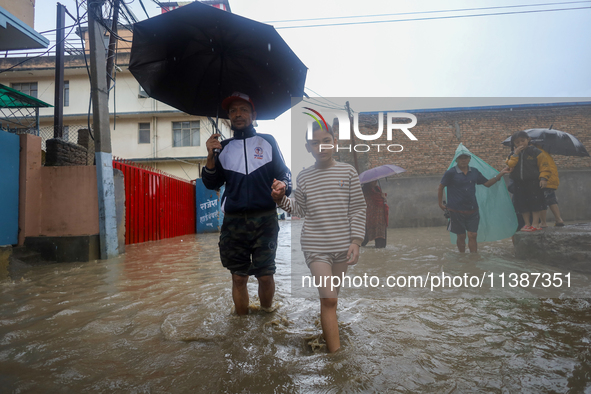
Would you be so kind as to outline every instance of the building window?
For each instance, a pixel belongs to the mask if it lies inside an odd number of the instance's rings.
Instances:
[[[150,143],[150,123],[139,123],[139,143],[141,144]]]
[[[37,82],[32,82],[30,83],[14,83],[12,84],[12,88],[30,96],[37,98]]]
[[[173,122],[173,147],[194,146],[200,146],[200,121],[191,121],[189,122]]]
[[[138,99],[139,98],[148,98],[149,96],[146,91],[145,91],[141,85],[139,85]]]
[[[63,105],[65,106],[69,106],[69,81],[64,81],[64,85],[63,100]]]

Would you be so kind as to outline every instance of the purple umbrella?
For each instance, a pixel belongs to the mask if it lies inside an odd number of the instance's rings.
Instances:
[[[400,173],[407,171],[399,166],[393,165],[382,165],[363,172],[359,175],[360,184],[365,184],[383,178]]]

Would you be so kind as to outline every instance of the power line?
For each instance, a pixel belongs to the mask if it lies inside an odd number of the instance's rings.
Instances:
[[[345,109],[344,107],[340,106],[329,106],[324,104],[320,104],[316,102],[312,102],[306,99],[304,99],[303,102],[308,103],[315,106],[324,108],[328,109],[337,110],[341,110]]]
[[[54,33],[61,29],[57,28],[55,29],[48,30],[38,33],[43,35],[45,34]],[[76,21],[74,24],[66,26],[63,28],[64,30],[70,28],[74,26],[77,26],[78,24]]]
[[[585,9],[591,9],[591,6],[587,7],[565,8],[561,9],[539,10],[522,11],[498,13],[477,14],[435,17],[416,18],[378,21],[353,22],[329,24],[307,25],[293,26],[279,27],[275,27],[276,30],[285,29],[319,27],[330,27],[335,26],[356,25],[401,22],[433,20],[452,19],[473,17],[490,16],[511,15],[518,14],[537,13],[548,12],[565,11]]]
[[[150,17],[142,1],[143,0],[139,0],[141,6],[147,17],[147,18],[151,18]]]
[[[91,76],[87,59],[86,52],[84,45],[85,43],[82,34],[79,34],[80,39],[81,43],[83,56],[89,81],[89,85],[92,85]],[[90,136],[93,141],[95,140],[90,125],[90,116],[92,100],[92,91],[90,91],[89,98],[89,105],[87,115],[87,128]],[[81,22],[81,18],[79,16],[80,9],[82,6],[83,2],[79,3],[79,0],[75,0],[76,4],[76,14],[78,18],[78,25],[80,33],[82,28]],[[88,13],[88,9],[87,9],[85,14]]]
[[[342,106],[335,106],[327,104],[324,103],[320,101],[313,98],[307,98],[309,99],[305,99],[301,100],[305,103],[308,103],[315,106],[324,108],[329,109],[338,110],[342,110],[345,108]]]
[[[328,103],[334,105],[338,107],[339,105],[339,104],[324,97],[317,92],[308,87],[306,87],[304,88],[315,94],[320,98],[321,98]],[[308,99],[312,99],[314,98],[308,97]]]
[[[582,1],[561,2],[520,5],[486,7],[474,8],[467,8],[447,10],[418,11],[398,13],[391,13],[367,15],[340,16],[334,17],[309,18],[301,19],[269,21],[263,22],[268,24],[273,23],[300,22],[305,21],[329,20],[342,19],[365,18],[403,15],[413,15],[422,14],[439,13],[452,12],[475,11],[480,10],[501,9],[527,7],[531,7],[555,5],[560,5],[584,3],[589,3],[589,0]]]

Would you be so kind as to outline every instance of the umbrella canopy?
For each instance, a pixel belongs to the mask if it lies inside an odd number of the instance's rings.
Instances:
[[[195,2],[177,9],[135,24],[129,69],[149,96],[191,115],[217,117],[221,100],[236,91],[249,95],[255,104],[258,120],[273,119],[292,107],[291,97],[302,97],[307,69],[272,26],[260,23],[198,2]]]
[[[531,142],[542,147],[547,152],[551,154],[569,156],[579,156],[584,157],[589,156],[589,154],[581,142],[571,134],[558,130],[537,128],[525,130],[532,140]],[[502,142],[507,146],[511,146],[511,136]]]
[[[393,165],[383,165],[368,170],[363,172],[359,175],[359,179],[361,184],[367,183],[400,173],[407,171],[399,166]]]

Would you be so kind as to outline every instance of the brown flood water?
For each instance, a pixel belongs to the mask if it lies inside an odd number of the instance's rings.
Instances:
[[[425,290],[391,294],[391,289],[343,289],[339,307],[342,349],[332,356],[310,346],[321,333],[318,323],[319,303],[312,288],[308,299],[291,296],[295,280],[291,279],[292,232],[296,242],[302,223],[282,222],[277,263],[277,310],[269,314],[255,309],[251,315],[240,318],[232,313],[230,274],[219,263],[216,234],[186,236],[164,241],[128,246],[126,254],[110,260],[31,267],[14,280],[0,281],[0,392],[15,393],[81,392],[172,393],[298,393],[416,392],[458,393],[469,392],[516,393],[591,392],[591,298],[508,298],[503,296],[470,298],[459,292],[445,298],[424,296]],[[443,227],[389,230],[387,249],[363,248],[360,263],[349,271],[352,276],[367,273],[381,277],[441,271],[459,273],[479,268],[512,271],[526,264],[513,259],[510,240],[480,245],[480,257],[457,254]],[[294,271],[305,273],[300,264],[294,256]],[[249,281],[251,297],[256,294],[256,281]],[[587,277],[577,276],[572,280],[584,283]],[[529,270],[545,269],[528,264]]]

